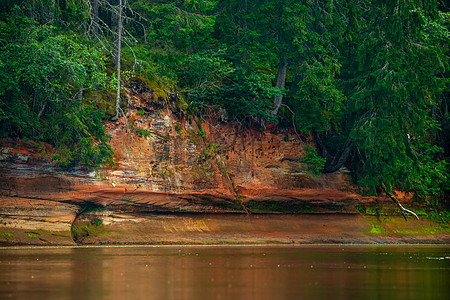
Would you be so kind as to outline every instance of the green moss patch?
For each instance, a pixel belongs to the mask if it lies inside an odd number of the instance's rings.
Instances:
[[[30,238],[39,238],[40,234],[39,233],[31,232],[25,232],[25,235]]]
[[[433,221],[425,219],[417,220],[411,218],[406,221],[401,217],[398,216],[394,217],[386,217],[381,218],[368,217],[369,219],[369,231],[365,234],[372,235],[395,235],[418,236],[427,235],[446,234],[450,234],[450,226],[443,224],[439,224]]]
[[[9,237],[13,237],[15,235],[13,233],[5,232],[0,232],[0,237],[3,236],[9,238]]]
[[[378,235],[384,235],[388,234],[387,230],[381,225],[377,224],[371,224],[371,228],[372,227],[369,233],[369,234]]]
[[[102,220],[96,217],[93,217],[87,220],[77,221],[72,224],[71,232],[73,240],[77,243],[81,243],[84,239],[90,236],[98,236],[110,232],[102,225]]]

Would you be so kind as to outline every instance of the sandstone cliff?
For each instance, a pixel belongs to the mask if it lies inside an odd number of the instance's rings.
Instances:
[[[115,167],[96,170],[78,167],[60,168],[34,144],[22,141],[3,139],[0,152],[0,242],[7,244],[21,243],[42,244],[72,244],[74,240],[80,243],[101,232],[100,225],[135,224],[144,218],[155,218],[155,214],[194,213],[232,213],[236,214],[261,213],[338,213],[357,214],[356,207],[372,206],[383,199],[363,197],[355,192],[346,173],[340,172],[315,177],[307,172],[301,160],[305,142],[312,142],[306,137],[300,137],[289,129],[280,129],[272,125],[261,128],[255,125],[246,126],[230,122],[216,114],[207,115],[200,119],[186,116],[178,109],[174,100],[155,97],[151,92],[135,94],[129,91],[129,110],[126,119],[106,123],[107,131],[112,136],[111,143],[115,153]],[[151,239],[137,238],[135,242],[151,242]],[[107,242],[124,242],[122,237]],[[193,231],[209,231],[199,227]],[[164,226],[157,229],[164,232]]]

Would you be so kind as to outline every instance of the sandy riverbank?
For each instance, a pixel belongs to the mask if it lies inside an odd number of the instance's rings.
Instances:
[[[376,217],[353,214],[233,214],[200,214],[184,213],[180,214],[160,213],[130,214],[105,210],[92,212],[78,219],[72,224],[67,223],[66,228],[60,224],[57,231],[53,226],[45,227],[43,223],[27,224],[26,220],[12,222],[0,227],[0,244],[4,246],[23,245],[140,245],[179,244],[209,245],[220,244],[347,244],[450,244],[450,229],[429,220],[412,220],[406,221],[400,217],[391,217],[381,220]]]

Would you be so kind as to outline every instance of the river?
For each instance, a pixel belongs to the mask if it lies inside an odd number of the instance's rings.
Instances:
[[[450,246],[372,246],[338,245],[281,246],[179,246],[69,247],[0,248],[0,299],[196,299],[347,299],[450,299]]]

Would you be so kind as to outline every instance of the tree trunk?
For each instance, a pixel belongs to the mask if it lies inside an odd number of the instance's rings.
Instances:
[[[116,118],[119,118],[120,101],[121,77],[121,53],[122,31],[122,17],[124,2],[125,0],[119,0],[118,17],[117,41],[117,61],[116,65],[117,75],[117,84],[116,105]]]
[[[352,151],[354,144],[354,140],[349,138],[347,142],[343,147],[342,151],[335,153],[330,153],[327,148],[322,138],[313,127],[312,132],[315,141],[317,145],[319,154],[326,159],[326,163],[324,169],[321,171],[324,173],[332,173],[338,171],[344,165]]]
[[[278,72],[276,85],[280,90],[284,89],[286,80],[287,67],[288,63],[287,64],[287,59],[283,58],[280,61]],[[281,95],[274,97],[274,106],[272,111],[271,112],[272,115],[277,115],[279,109],[281,105],[283,97],[282,93],[279,94]]]
[[[351,139],[349,139],[346,144],[338,159],[333,161],[333,164],[324,168],[324,173],[332,173],[338,171],[344,164],[348,158],[350,154],[353,147],[354,141]]]
[[[95,44],[97,44],[99,42],[98,33],[98,0],[93,0],[92,4],[93,24],[93,35]]]
[[[329,155],[325,145],[319,133],[313,128],[312,129],[312,134],[315,142],[316,142],[318,149],[320,155],[328,160],[329,160]]]
[[[143,28],[144,34],[144,44],[147,45],[148,43],[147,35],[148,33],[146,27]]]

